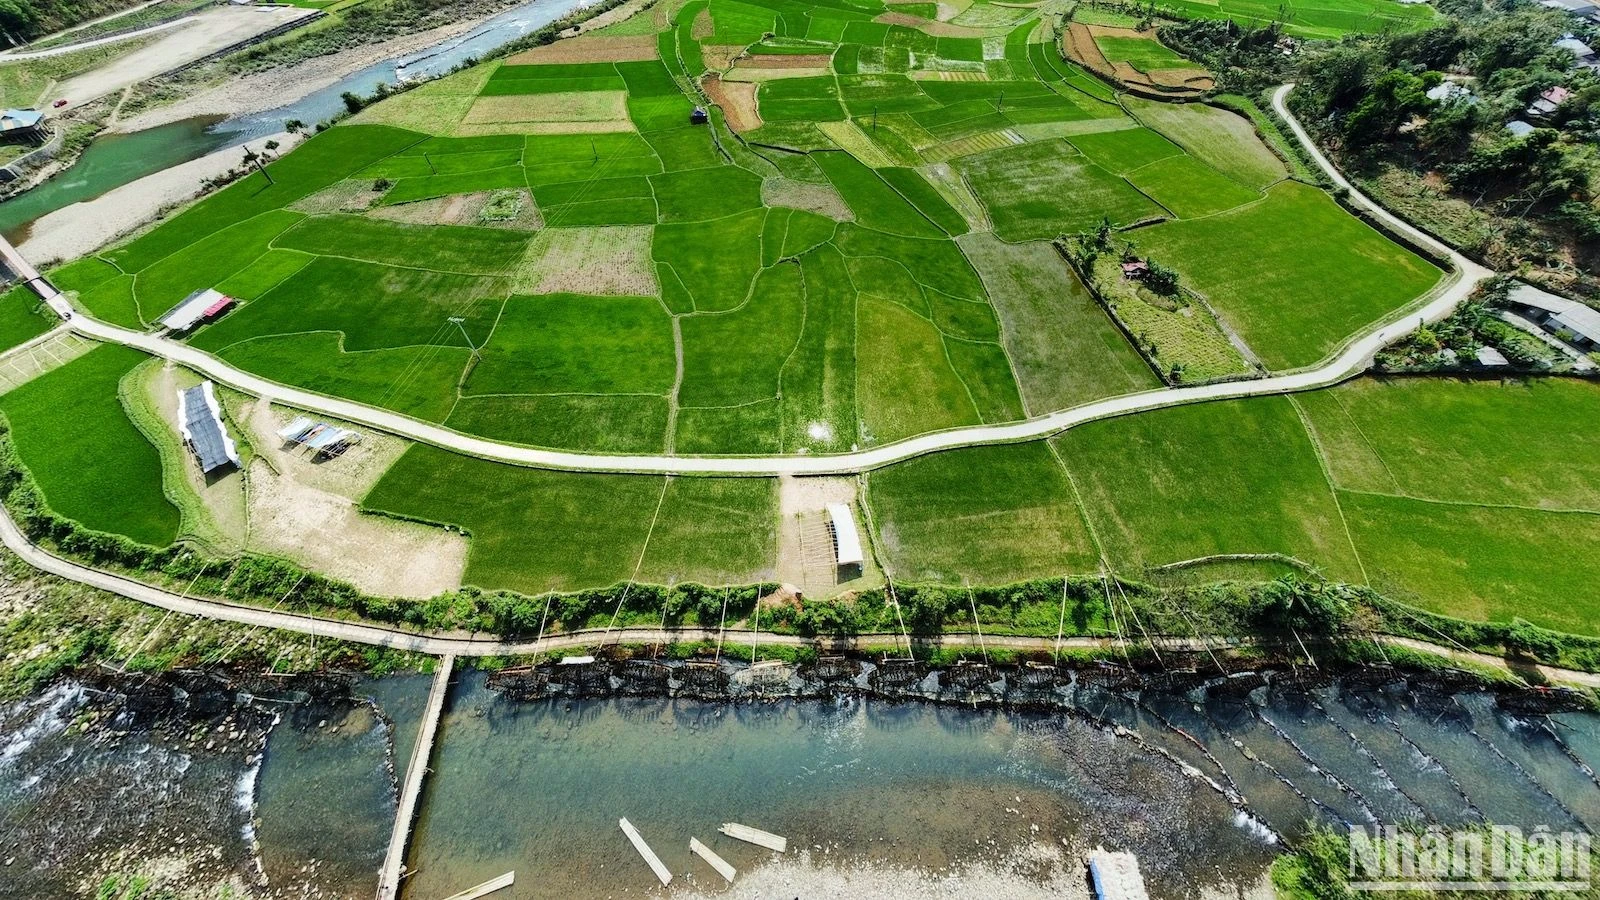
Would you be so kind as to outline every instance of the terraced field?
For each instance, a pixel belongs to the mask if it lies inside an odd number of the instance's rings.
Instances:
[[[182,340],[251,373],[499,441],[600,454],[826,454],[870,447],[947,428],[1006,422],[1159,386],[1170,376],[1151,343],[1194,341],[1232,378],[1308,365],[1434,287],[1443,273],[1288,173],[1243,116],[1215,107],[1123,98],[1061,57],[1057,23],[1034,7],[985,3],[886,7],[874,0],[693,0],[669,16],[648,12],[599,33],[489,62],[377,103],[277,161],[128,242],[50,273],[87,314],[142,329],[194,290],[216,287],[241,304]],[[1102,569],[1153,578],[1175,563],[1217,573],[1305,571],[1371,584],[1431,608],[1580,626],[1556,601],[1531,548],[1546,539],[1589,561],[1592,448],[1561,416],[1591,388],[1360,382],[1303,397],[1206,404],[1094,423],[1045,442],[944,452],[864,476],[858,496],[879,568],[896,579],[979,583]],[[464,583],[531,593],[639,580],[726,583],[771,577],[796,488],[771,481],[570,473],[517,468],[400,442],[352,497],[369,513],[449,527],[467,537]],[[183,527],[161,490],[164,434],[141,435],[117,404],[116,382],[140,357],[99,351],[0,397],[19,454],[57,513],[159,547]],[[1101,304],[1066,259],[1079,234],[1099,240],[1097,274],[1138,258],[1172,269],[1185,293],[1172,302],[1140,289]],[[1524,449],[1537,476],[1494,476],[1524,461],[1462,451],[1491,442],[1456,421],[1486,430],[1537,421],[1544,436]],[[118,453],[133,462],[104,485],[76,485],[46,447],[71,446],[70,460]],[[60,403],[67,386],[97,393],[96,413],[117,426],[85,430]],[[1160,48],[1109,43],[1105,52],[1148,67],[1176,64]],[[19,344],[48,325],[28,310],[1,322],[0,340]],[[1462,560],[1472,542],[1497,548]]]

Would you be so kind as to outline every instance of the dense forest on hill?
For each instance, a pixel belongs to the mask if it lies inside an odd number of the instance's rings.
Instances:
[[[1437,5],[1444,17],[1431,28],[1395,33],[1348,36],[1338,41],[1294,44],[1273,27],[1245,31],[1225,22],[1188,22],[1165,27],[1162,38],[1213,66],[1230,90],[1257,90],[1287,80],[1299,84],[1289,99],[1297,114],[1365,189],[1383,203],[1498,269],[1526,269],[1552,286],[1586,297],[1600,297],[1600,213],[1594,203],[1600,183],[1600,76],[1581,50],[1600,41],[1600,30],[1589,20],[1522,0],[1444,0]]]

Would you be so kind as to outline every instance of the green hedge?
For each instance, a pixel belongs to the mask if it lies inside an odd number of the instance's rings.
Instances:
[[[1230,582],[1166,588],[1094,577],[1067,577],[968,588],[905,584],[889,588],[874,588],[831,600],[806,598],[762,607],[758,622],[761,630],[810,636],[842,636],[905,630],[918,637],[971,629],[975,617],[986,633],[1049,637],[1179,635],[1276,636],[1349,640],[1353,621],[1364,620],[1364,628],[1494,653],[1502,648],[1535,661],[1577,669],[1600,670],[1600,639],[1551,632],[1518,619],[1510,623],[1470,622],[1410,608],[1363,587],[1286,577],[1266,582]],[[84,527],[51,511],[17,454],[6,431],[0,430],[0,498],[28,539],[97,568],[122,571],[199,596],[438,631],[457,630],[515,637],[611,625],[715,626],[752,619],[758,600],[779,590],[774,582],[718,587],[689,582],[672,585],[621,583],[601,588],[535,596],[467,587],[426,599],[377,597],[279,558],[251,553],[227,560],[207,556],[182,543],[160,549]]]

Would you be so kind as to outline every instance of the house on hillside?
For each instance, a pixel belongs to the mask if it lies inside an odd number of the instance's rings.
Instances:
[[[1477,99],[1471,90],[1458,82],[1446,80],[1425,92],[1428,99],[1441,104],[1447,104],[1455,102],[1476,103]]]
[[[1139,259],[1132,259],[1121,262],[1121,271],[1124,278],[1130,280],[1140,280],[1149,274],[1150,269],[1147,261]]]
[[[1534,131],[1536,127],[1529,123],[1521,120],[1513,120],[1504,126],[1506,131],[1511,133],[1515,137],[1520,138],[1525,137]]]
[[[1508,295],[1507,302],[1510,311],[1535,324],[1551,335],[1581,351],[1592,352],[1600,348],[1600,312],[1586,305],[1519,282]]]
[[[1571,98],[1572,94],[1567,88],[1559,85],[1545,90],[1530,106],[1525,112],[1531,117],[1543,118],[1554,114],[1561,105]]]
[[[0,142],[40,142],[46,138],[46,114],[39,110],[11,108],[0,111]]]
[[[1553,9],[1593,21],[1600,21],[1600,7],[1589,0],[1540,0],[1540,5],[1548,8]]]
[[[1600,59],[1594,50],[1581,40],[1573,36],[1569,35],[1553,43],[1554,47],[1564,50],[1571,54],[1575,66],[1590,69],[1600,68]]]

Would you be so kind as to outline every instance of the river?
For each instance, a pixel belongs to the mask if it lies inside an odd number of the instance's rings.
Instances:
[[[1300,838],[1308,823],[1485,822],[1593,830],[1600,822],[1600,716],[1516,713],[1487,692],[1351,680],[1232,679],[1182,691],[1151,684],[1133,693],[1078,683],[1060,712],[1016,712],[859,697],[729,704],[645,698],[512,700],[488,688],[484,675],[466,671],[451,688],[411,850],[406,898],[433,900],[511,870],[518,884],[496,897],[653,895],[661,892],[616,825],[629,817],[676,875],[673,896],[1085,896],[1082,855],[1096,846],[1136,852],[1153,898],[1271,896],[1264,876],[1282,841]],[[234,882],[260,896],[370,897],[395,807],[394,761],[408,758],[430,679],[414,675],[356,682],[349,701],[217,707],[143,723],[128,711],[99,712],[87,687],[71,680],[0,710],[0,885],[0,896],[63,897],[113,871],[188,869],[196,884]],[[717,834],[724,821],[739,821],[787,835],[792,852],[780,858]],[[712,846],[741,871],[732,891],[686,848],[691,835]]]
[[[595,2],[591,0],[532,0],[489,18],[476,28],[423,50],[380,62],[347,75],[334,84],[265,112],[231,117],[193,118],[129,134],[106,134],[96,139],[71,169],[34,188],[0,204],[0,234],[20,244],[32,222],[49,213],[78,202],[94,199],[120,186],[221,149],[280,132],[287,121],[298,120],[311,125],[329,119],[344,109],[343,93],[371,96],[381,83],[395,84],[399,69],[410,79],[442,75],[463,62],[479,57]]]

